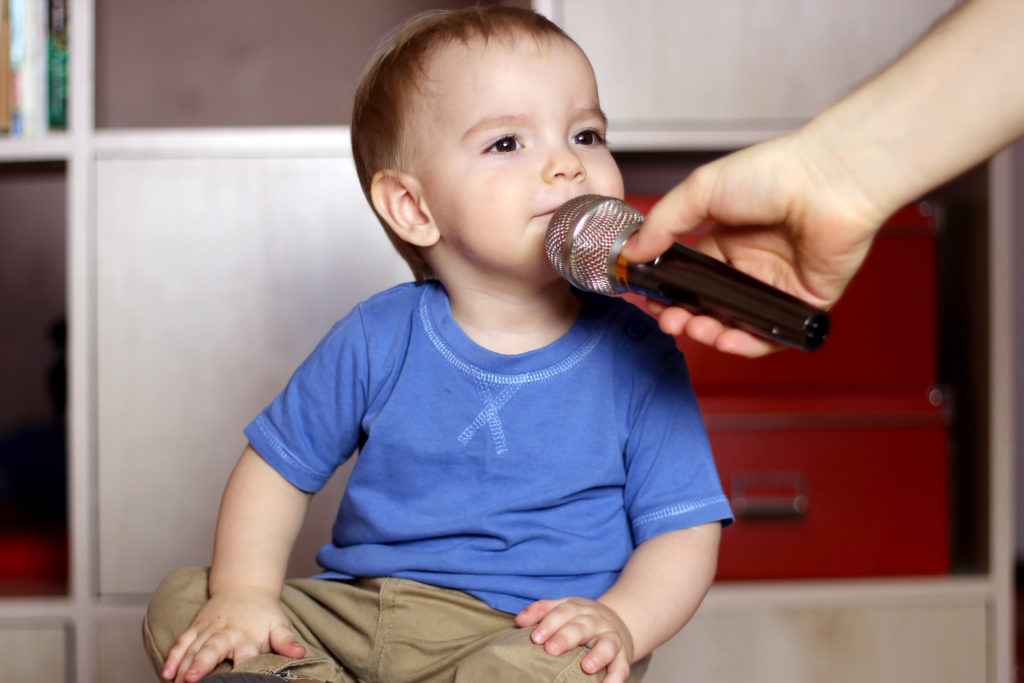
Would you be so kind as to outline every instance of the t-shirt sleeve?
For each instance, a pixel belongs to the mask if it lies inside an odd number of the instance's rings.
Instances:
[[[307,492],[315,492],[324,486],[335,470],[354,453],[361,441],[361,420],[367,400],[368,366],[365,337],[359,307],[336,325],[297,369],[284,390],[245,428],[245,434],[255,449],[270,465],[295,486]]]
[[[625,503],[631,522],[636,546],[659,534],[717,521],[728,525],[733,519],[729,503],[722,489],[699,408],[682,354],[673,348],[665,351],[654,380],[634,410],[634,419],[627,447],[627,476]]]

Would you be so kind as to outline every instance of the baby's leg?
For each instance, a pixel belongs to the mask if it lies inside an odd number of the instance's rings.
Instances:
[[[454,683],[472,683],[476,681],[501,681],[505,683],[594,683],[604,678],[604,672],[594,675],[585,674],[581,666],[583,659],[589,652],[588,648],[580,647],[557,656],[550,655],[531,640],[532,628],[512,631],[495,640],[486,647],[463,661],[457,668]],[[650,659],[645,659],[631,666],[630,683],[640,682],[646,670]]]
[[[362,678],[368,680],[409,683],[552,683],[595,683],[604,677],[585,675],[580,665],[589,650],[580,648],[555,657],[530,640],[531,629],[520,629],[515,625],[514,615],[496,610],[466,593],[407,580],[393,579],[373,580],[380,590],[380,624],[373,640],[374,657],[370,668]],[[646,660],[634,666],[630,682],[637,683],[646,669]]]

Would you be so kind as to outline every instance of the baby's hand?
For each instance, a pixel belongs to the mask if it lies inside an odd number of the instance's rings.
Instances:
[[[251,593],[243,597],[219,594],[213,597],[202,607],[192,624],[179,638],[169,653],[162,674],[164,679],[178,683],[193,683],[211,672],[221,662],[229,658],[236,664],[255,655],[272,652],[289,657],[303,657],[306,650],[298,643],[276,596],[254,597]]]
[[[628,677],[633,654],[632,636],[625,624],[613,610],[600,602],[583,598],[570,597],[557,600],[541,600],[533,603],[516,616],[516,624],[520,627],[536,626],[531,639],[536,643],[544,646],[545,651],[556,656],[580,646],[590,647],[591,651],[582,662],[582,669],[589,675],[608,669],[603,683],[624,683]]]

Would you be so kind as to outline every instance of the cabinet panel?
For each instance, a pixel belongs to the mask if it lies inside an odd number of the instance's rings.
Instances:
[[[0,676],[5,683],[37,683],[41,681],[52,681],[56,682],[69,680],[67,669],[69,644],[67,628],[61,624],[41,625],[34,627],[0,622],[0,658],[3,662],[3,672]]]
[[[143,612],[141,609],[138,614],[113,617],[105,617],[97,624],[96,631],[98,655],[96,680],[105,683],[132,683],[155,682],[159,680],[142,644],[142,630]]]
[[[866,0],[838,3],[815,0],[779,0],[768,3],[757,0],[702,0],[630,2],[627,10],[616,0],[565,0],[554,2],[555,18],[586,51],[597,73],[602,103],[614,129],[624,123],[643,126],[650,124],[692,126],[700,122],[717,127],[744,121],[791,121],[809,118],[889,62],[929,28],[933,21],[957,3],[953,0]]]
[[[409,278],[407,266],[395,253],[361,193],[351,161],[346,158],[254,158],[156,159],[104,159],[96,163],[97,277],[99,588],[102,593],[149,593],[167,572],[179,566],[209,563],[218,502],[228,474],[245,443],[241,429],[283,387],[291,373],[336,320],[369,294]]]
[[[986,646],[987,621],[985,605],[979,604],[902,604],[777,608],[742,607],[732,610],[704,608],[678,636],[655,652],[645,683],[683,683],[703,681],[777,683],[865,683],[906,683],[913,680],[934,683],[958,683],[987,681]]]

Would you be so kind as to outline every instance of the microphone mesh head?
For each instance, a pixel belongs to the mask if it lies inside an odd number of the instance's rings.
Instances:
[[[553,215],[548,227],[545,246],[547,257],[559,274],[581,289],[611,295],[624,291],[618,284],[614,275],[618,251],[624,241],[623,235],[644,221],[643,214],[619,199],[595,195],[583,195],[566,202]]]

